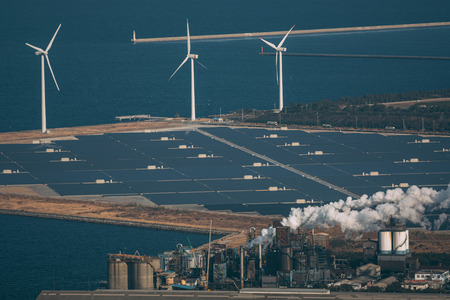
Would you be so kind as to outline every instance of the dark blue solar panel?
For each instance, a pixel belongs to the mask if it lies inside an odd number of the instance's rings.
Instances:
[[[49,187],[56,191],[59,194],[64,196],[71,195],[133,195],[137,194],[124,184],[117,183],[113,183],[97,184],[49,184]]]
[[[133,189],[142,193],[150,194],[153,193],[161,193],[184,192],[192,192],[207,191],[211,191],[211,189],[200,183],[196,181],[192,180],[185,180],[181,181],[149,181],[129,182],[125,183]]]
[[[204,193],[185,193],[163,194],[145,194],[143,195],[153,202],[159,205],[179,205],[196,204],[200,205],[215,204],[222,204],[237,203],[220,193],[212,192],[206,192]]]
[[[20,173],[6,174],[0,173],[0,185],[14,185],[35,184],[39,184],[42,183],[33,178],[30,174],[26,173]]]
[[[281,191],[265,191],[243,192],[224,192],[223,194],[227,195],[235,200],[235,202],[242,203],[272,203],[291,202],[295,203],[297,199],[301,199],[303,195],[297,191],[293,190],[283,190]]]
[[[149,170],[145,169],[143,170],[108,170],[107,174],[111,176],[117,180],[126,182],[133,181],[146,181],[167,180],[174,180],[187,179],[189,178],[172,169],[161,169]]]
[[[281,211],[286,212],[289,208],[282,204],[244,205],[238,203],[294,202],[301,199],[329,202],[347,198],[345,194],[277,166],[254,167],[253,162],[266,163],[266,161],[196,131],[106,134],[97,136],[82,136],[77,140],[57,141],[53,144],[0,145],[0,178],[9,184],[41,183],[30,179],[32,174],[63,195],[87,195],[91,194],[120,195],[140,193],[160,204],[204,204],[212,207],[242,211]],[[450,138],[440,137],[429,137],[429,143],[422,143],[423,136],[386,136],[382,135],[333,132],[319,132],[309,133],[297,130],[272,130],[244,128],[206,127],[201,129],[250,150],[342,187],[358,195],[374,193],[402,183],[416,184],[444,189],[450,181],[450,152],[445,150],[450,147]],[[78,184],[85,181],[93,182],[97,179],[112,180],[119,183],[93,184]],[[10,174],[1,174],[3,169],[17,169],[31,173]],[[272,185],[286,190],[274,192],[266,191]],[[245,175],[259,176],[263,179],[243,180]],[[380,176],[358,176],[364,173],[378,172]],[[45,149],[60,149],[64,152],[46,153]],[[323,151],[324,155],[303,155],[316,151]],[[419,158],[419,163],[403,162],[412,158]],[[148,165],[165,168],[152,170],[147,169]],[[198,154],[205,154],[212,157],[199,159]],[[63,157],[78,161],[62,162]],[[299,142],[301,146],[288,146],[293,142]],[[180,149],[180,144],[195,148]],[[18,162],[18,166],[11,163],[8,157]]]
[[[272,186],[276,186],[279,184],[274,181],[267,179],[253,179],[249,180],[243,179],[239,179],[237,180],[200,180],[201,183],[209,187],[214,190],[220,191],[239,190],[245,190],[249,191],[256,190],[265,190]]]
[[[196,168],[194,167],[179,167],[176,169],[190,178],[201,179],[220,179],[227,178],[225,179],[234,178],[242,178],[246,175],[251,175],[255,176],[257,174],[248,169],[237,166],[229,165],[231,166],[221,166],[213,168],[201,167]]]
[[[111,178],[105,174],[101,172],[97,171],[41,171],[32,173],[40,180],[48,184],[59,183],[79,183],[90,182],[90,183],[94,182],[98,179],[102,179],[106,181],[112,180]]]

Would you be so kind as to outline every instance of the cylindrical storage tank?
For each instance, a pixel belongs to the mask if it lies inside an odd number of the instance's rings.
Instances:
[[[282,250],[281,259],[281,270],[284,271],[288,271],[292,270],[292,248],[290,247],[282,247],[281,250]]]
[[[148,263],[144,262],[130,262],[129,265],[129,289],[154,289],[153,280],[153,269]]]
[[[378,252],[381,254],[391,254],[392,252],[392,234],[390,230],[380,230],[378,233]]]
[[[128,288],[128,268],[127,263],[122,261],[118,259],[109,259],[108,262],[108,288],[110,289],[114,289],[127,290]]]
[[[407,237],[406,250],[408,254],[410,250],[409,249],[409,241],[410,243],[409,238],[410,238],[409,235],[409,230],[407,229],[405,230],[406,232]]]
[[[408,231],[406,230],[395,230],[397,231],[393,231],[393,253],[398,254],[407,254],[409,249],[409,242]]]

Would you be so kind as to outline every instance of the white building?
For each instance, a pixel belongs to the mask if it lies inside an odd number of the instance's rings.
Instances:
[[[449,282],[449,270],[433,269],[424,269],[417,272],[416,272],[415,276],[415,280],[430,281],[439,281],[440,284],[444,284],[448,282]]]

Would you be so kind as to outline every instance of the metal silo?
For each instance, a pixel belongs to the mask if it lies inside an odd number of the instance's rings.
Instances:
[[[136,261],[138,262],[129,262],[129,289],[154,289],[153,278],[153,268],[146,262],[142,262]]]
[[[407,254],[409,249],[409,241],[408,230],[404,229],[405,230],[397,230],[393,231],[393,248],[392,246],[393,253],[398,254]]]
[[[392,252],[392,234],[390,230],[380,230],[378,233],[378,252],[381,254],[391,254]]]
[[[128,268],[127,263],[119,259],[115,258],[116,259],[108,259],[108,288],[111,289],[117,289],[124,290],[128,289]]]

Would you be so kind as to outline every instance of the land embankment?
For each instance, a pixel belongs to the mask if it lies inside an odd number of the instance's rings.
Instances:
[[[256,236],[264,228],[268,228],[276,218],[272,217],[219,212],[174,209],[161,207],[151,207],[132,204],[118,204],[90,201],[8,194],[0,194],[0,214],[5,214],[75,221],[115,225],[200,233],[208,233],[212,220],[212,233],[219,235],[228,235],[214,242],[225,244],[229,247],[237,247],[243,245],[247,242],[248,233],[251,226],[256,229]],[[420,229],[411,229],[410,234],[410,248],[413,253],[447,253],[450,246],[449,232],[435,231],[428,231]],[[362,242],[368,239],[377,240],[377,232],[370,232],[355,236],[349,236],[345,234],[337,227],[320,228],[319,223],[316,232],[324,232],[329,234],[331,250],[337,255],[341,253],[362,253]],[[304,233],[310,234],[312,230],[305,228],[300,228]]]
[[[212,233],[217,234],[226,234],[234,232],[247,231],[251,227],[256,227],[260,229],[266,227],[271,223],[272,219],[268,217],[233,214],[228,213],[190,210],[182,210],[159,207],[151,207],[134,204],[116,204],[104,202],[88,201],[59,198],[43,197],[9,194],[0,194],[0,214],[6,214],[78,221],[137,227],[144,227],[158,229],[205,233],[209,233],[210,223],[212,219]]]
[[[291,35],[313,34],[324,33],[352,32],[359,31],[367,31],[380,30],[397,29],[418,28],[425,27],[450,26],[450,22],[435,22],[433,23],[426,23],[404,24],[391,25],[369,26],[350,27],[338,28],[315,29],[303,30],[295,30],[291,31]],[[229,34],[205,35],[191,36],[190,39],[193,40],[222,39],[245,38],[256,37],[285,35],[287,31],[274,31],[270,32],[239,33]],[[187,36],[180,36],[178,37],[170,37],[146,38],[132,39],[132,42],[138,43],[147,42],[159,42],[178,41],[187,40]]]
[[[0,144],[25,143],[31,143],[34,141],[42,142],[48,140],[62,138],[79,135],[92,135],[108,133],[128,132],[139,131],[175,128],[176,127],[185,126],[185,124],[181,122],[182,119],[177,120],[156,122],[147,122],[149,121],[134,122],[118,123],[86,126],[68,127],[49,129],[49,133],[42,134],[40,130],[33,130],[14,132],[4,132],[0,133]]]

